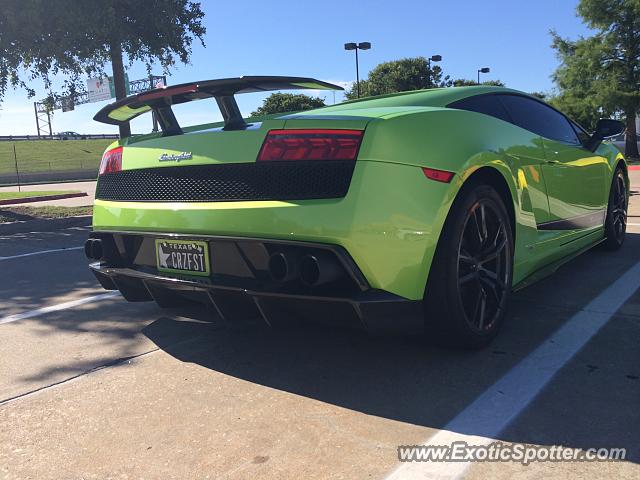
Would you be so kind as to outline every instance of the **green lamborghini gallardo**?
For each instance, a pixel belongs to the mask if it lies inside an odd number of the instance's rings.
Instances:
[[[341,89],[307,77],[244,77],[183,84],[154,90],[116,101],[97,112],[96,121],[116,125],[151,111],[162,132],[122,139],[105,150],[99,171],[92,232],[85,248],[93,271],[105,289],[119,290],[128,301],[154,300],[163,307],[181,307],[195,302],[208,305],[213,313],[232,322],[255,317],[271,325],[284,321],[318,320],[380,332],[388,331],[421,332],[457,346],[478,347],[492,340],[504,320],[511,292],[532,283],[574,256],[600,243],[609,250],[619,248],[624,240],[629,189],[627,166],[621,152],[601,141],[622,131],[622,123],[602,119],[592,135],[559,111],[536,98],[515,90],[484,86],[422,90],[365,99],[298,113],[243,119],[235,99],[237,94],[287,89]],[[171,106],[202,99],[211,110],[216,102],[223,121],[189,127],[180,125]]]

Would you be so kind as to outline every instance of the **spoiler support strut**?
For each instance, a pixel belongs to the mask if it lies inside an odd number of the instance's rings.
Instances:
[[[220,96],[214,97],[222,114],[225,125],[223,130],[238,130],[246,128],[249,125],[244,121],[234,96],[232,94],[227,96]]]

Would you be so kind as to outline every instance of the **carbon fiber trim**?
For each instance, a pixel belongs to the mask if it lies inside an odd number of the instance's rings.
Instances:
[[[599,210],[591,213],[565,219],[556,220],[538,224],[537,225],[538,230],[574,230],[588,228],[597,226],[601,226],[604,224],[606,215],[606,210]]]

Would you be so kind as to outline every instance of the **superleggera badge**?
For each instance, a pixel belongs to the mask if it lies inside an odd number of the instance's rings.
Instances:
[[[190,152],[182,152],[178,154],[167,154],[166,152],[159,156],[159,161],[163,162],[170,161],[174,161],[179,162],[183,160],[187,160],[192,159],[192,153]]]

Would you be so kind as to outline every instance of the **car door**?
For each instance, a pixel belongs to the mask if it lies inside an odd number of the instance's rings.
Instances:
[[[502,95],[501,99],[515,124],[539,134],[543,140],[545,159],[542,169],[547,191],[550,217],[548,221],[538,224],[538,230],[569,231],[581,230],[603,225],[606,211],[608,187],[606,182],[609,165],[606,158],[585,148],[582,144],[574,127],[564,115],[542,102],[521,95]]]
[[[513,173],[518,179],[518,183],[522,186],[527,185],[523,190],[521,199],[523,210],[531,213],[536,224],[549,221],[549,208],[547,195],[542,172],[542,167],[546,162],[543,140],[537,135],[530,135],[523,131],[523,134],[509,139],[503,143],[507,146],[500,145],[501,152],[514,162],[518,169]],[[501,101],[502,94],[492,93],[486,93],[459,100],[448,105],[449,108],[453,108],[476,112],[502,120],[509,123],[514,123]]]

